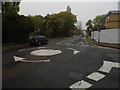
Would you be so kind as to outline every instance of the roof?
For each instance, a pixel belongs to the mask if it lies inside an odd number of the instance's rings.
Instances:
[[[113,10],[111,11],[110,11],[106,14],[107,16],[111,14],[120,14],[120,10]]]

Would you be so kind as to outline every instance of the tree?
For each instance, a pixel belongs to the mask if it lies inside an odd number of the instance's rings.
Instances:
[[[2,42],[3,41],[2,43],[7,43],[18,42],[22,42],[27,41],[29,34],[33,29],[34,31],[34,27],[33,24],[30,19],[22,15],[18,15],[19,7],[20,2],[2,2],[2,40],[3,38]]]
[[[90,20],[88,20],[86,24],[87,28],[87,33],[90,37],[91,35],[91,33],[93,29],[92,21]]]
[[[13,2],[2,2],[2,36],[3,34],[2,40],[3,38],[3,43],[6,42],[12,42],[12,37],[11,36],[13,35],[10,35],[14,32],[12,26],[13,28],[12,24],[15,24],[15,22],[18,16],[18,14],[17,14],[19,10],[19,6],[20,2],[15,2],[17,3]]]
[[[44,23],[46,31],[46,35],[50,37],[56,37],[61,35],[64,23],[64,20],[57,15],[59,14],[53,14],[51,15],[47,15],[45,18]]]
[[[34,34],[43,34],[44,34],[43,27],[43,20],[44,20],[43,16],[39,15],[35,15],[37,16],[28,16],[32,21],[34,25],[34,31],[35,29]],[[36,32],[37,33],[35,33],[35,32]]]
[[[99,29],[98,28],[100,24],[101,25],[100,28],[103,29],[105,28],[106,18],[106,16],[104,15],[98,15],[100,16],[96,16],[93,20],[94,27],[92,28],[95,30]]]
[[[77,22],[76,17],[75,15],[69,12],[61,12],[57,14],[59,15],[58,16],[62,18],[64,20],[63,31],[63,32],[65,36],[69,36],[72,35],[72,31],[73,33],[76,29],[75,25],[73,25]]]
[[[69,36],[73,34],[75,32],[73,31],[77,29],[76,28],[74,24],[77,20],[76,21],[76,16],[69,12],[60,12],[60,13],[49,15],[49,14],[46,16],[45,17],[43,23],[45,31],[45,35],[49,36],[50,37],[56,37],[65,36]]]
[[[28,40],[29,36],[30,33],[34,31],[34,25],[31,19],[25,16],[22,15],[18,17],[16,21],[17,25],[16,23],[16,26],[15,30],[18,35],[17,37],[15,36],[17,35],[12,35],[16,37],[17,39],[18,37],[18,43],[19,41],[22,42],[26,42]],[[13,37],[13,39],[14,39],[14,38]]]
[[[17,14],[19,11],[19,6],[20,2],[2,2],[2,14]]]

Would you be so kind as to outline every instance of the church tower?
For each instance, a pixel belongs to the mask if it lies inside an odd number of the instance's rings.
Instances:
[[[68,12],[71,12],[71,8],[68,4],[67,9],[66,11]]]

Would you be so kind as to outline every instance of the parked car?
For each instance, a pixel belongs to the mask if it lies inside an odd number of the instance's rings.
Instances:
[[[29,42],[31,46],[36,45],[48,44],[48,40],[45,36],[35,35],[37,36],[33,36],[29,38]]]

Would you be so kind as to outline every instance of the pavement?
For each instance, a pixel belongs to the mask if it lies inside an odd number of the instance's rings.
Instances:
[[[118,76],[120,76],[120,74],[118,71],[120,67],[119,66],[120,62],[118,59],[118,50],[115,50],[107,48],[95,46],[92,45],[87,43],[81,35],[77,35],[72,37],[50,41],[49,44],[41,46],[30,47],[30,46],[12,51],[13,52],[3,52],[2,57],[2,73],[3,77],[2,84],[2,88],[68,88],[72,89],[77,88],[81,88],[78,90],[98,88],[104,89],[102,88],[113,88],[114,90],[118,90],[119,84],[118,80],[119,80]],[[45,51],[46,49],[48,50],[52,50],[51,54],[52,53],[57,53],[57,54],[49,56],[41,56],[31,55],[31,52],[39,50]],[[55,51],[59,50],[63,53],[58,53]],[[16,62],[14,57],[18,57],[18,62],[17,60]],[[40,55],[42,54],[40,53],[36,53]],[[49,60],[50,61],[45,61],[45,60]],[[28,62],[23,62],[26,61]]]
[[[92,45],[101,47],[113,49],[120,50],[120,44],[118,43],[119,44],[115,43],[109,43],[105,42],[107,43],[103,42],[98,42],[95,40],[91,39],[91,37],[89,36],[85,36],[84,38],[86,42]]]

